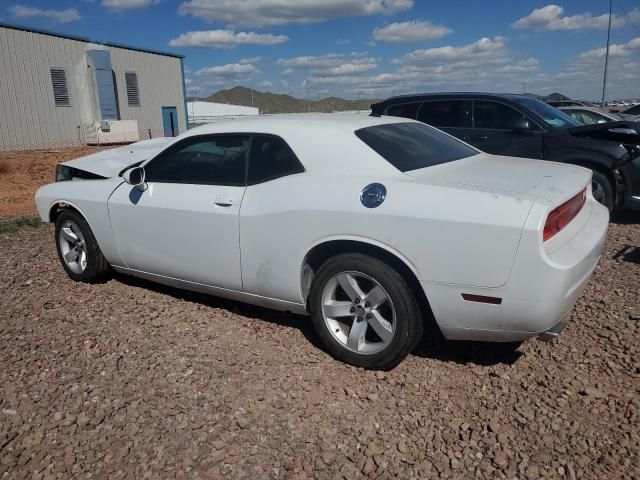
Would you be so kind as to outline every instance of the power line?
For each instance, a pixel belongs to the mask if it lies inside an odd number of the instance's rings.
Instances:
[[[609,58],[610,42],[611,27],[612,19],[612,0],[609,0],[609,13],[608,24],[607,39],[605,60],[604,71],[603,85],[602,90],[601,107],[605,107],[605,99],[607,78],[608,62]]]
[[[623,4],[621,0],[617,0],[617,2],[619,6],[623,12],[624,16],[627,21],[634,29],[640,33],[640,28],[633,22]]]

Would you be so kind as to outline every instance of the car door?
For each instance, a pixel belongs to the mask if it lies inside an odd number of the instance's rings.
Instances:
[[[248,185],[242,204],[240,218],[240,236],[242,256],[242,269],[244,289],[247,293],[294,302],[300,302],[300,265],[296,250],[304,244],[301,240],[302,232],[297,231],[304,222],[306,215],[300,208],[300,202],[296,199],[310,195],[304,180],[304,167],[288,144],[280,137],[273,135],[255,135],[252,140],[248,172]],[[331,185],[325,186],[330,191]]]
[[[249,135],[224,134],[191,137],[174,144],[144,165],[147,189],[142,190],[124,183],[119,186],[108,201],[109,213],[119,251],[126,265],[130,269],[233,290],[242,290],[239,238],[239,214],[241,202],[246,188],[246,169],[250,139]]]
[[[473,133],[464,140],[479,149],[492,154],[514,156],[538,159],[542,158],[543,148],[543,133],[541,128],[523,113],[508,105],[496,101],[476,99],[473,103]],[[529,128],[523,128],[523,122],[527,122]]]
[[[439,100],[425,101],[418,110],[417,116],[417,120],[430,125],[446,132],[462,140],[470,142],[468,137],[473,134],[472,125],[472,101],[464,99],[445,99]]]

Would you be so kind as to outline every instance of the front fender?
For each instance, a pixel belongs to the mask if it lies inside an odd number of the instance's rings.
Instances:
[[[115,188],[123,182],[121,178],[101,180],[83,180],[60,182],[49,184],[42,187],[36,192],[35,201],[40,218],[45,222],[51,222],[50,213],[55,205],[62,203],[67,205],[78,211],[88,223],[104,256],[111,265],[122,265],[122,260],[117,250],[115,239],[110,223],[107,205],[107,200]]]

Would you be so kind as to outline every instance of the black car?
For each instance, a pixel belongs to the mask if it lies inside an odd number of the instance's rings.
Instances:
[[[415,119],[440,129],[488,153],[495,154],[556,161],[584,166],[593,171],[593,195],[611,211],[618,207],[640,209],[640,134],[634,122],[618,122],[584,126],[563,112],[531,97],[507,94],[467,93],[442,93],[413,95],[394,97],[372,105],[372,115],[389,115]]]

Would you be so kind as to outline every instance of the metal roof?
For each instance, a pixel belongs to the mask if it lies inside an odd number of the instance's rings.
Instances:
[[[112,47],[125,49],[147,53],[178,58],[182,59],[185,55],[182,55],[166,52],[149,49],[141,48],[123,44],[93,40],[89,38],[67,34],[63,34],[46,30],[9,24],[0,21],[0,28],[4,28],[51,36],[66,39],[88,43],[92,43]]]

